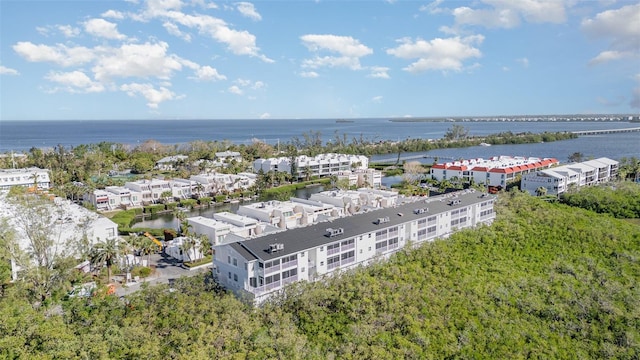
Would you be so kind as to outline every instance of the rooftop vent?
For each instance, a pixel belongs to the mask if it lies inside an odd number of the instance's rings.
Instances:
[[[388,223],[390,220],[388,216],[386,217],[378,218],[375,223],[378,224]]]
[[[457,199],[453,200],[452,199],[449,203],[449,205],[457,205],[461,203],[461,200]]]
[[[428,208],[416,208],[418,209],[414,209],[414,214],[423,214],[427,212],[428,210]]]
[[[344,233],[344,229],[342,228],[327,228],[326,231],[327,231],[327,235],[328,237],[332,237],[343,234]]]
[[[275,244],[270,244],[269,247],[268,251],[269,253],[273,253],[284,250],[284,244],[280,243],[273,243]]]

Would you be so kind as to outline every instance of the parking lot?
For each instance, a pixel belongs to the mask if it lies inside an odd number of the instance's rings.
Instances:
[[[140,289],[142,284],[147,283],[151,286],[159,284],[167,284],[178,278],[189,276],[194,276],[211,270],[211,264],[195,269],[189,269],[182,267],[182,263],[164,254],[152,254],[150,259],[151,263],[151,267],[155,270],[149,277],[125,284],[118,284],[116,288],[116,296],[125,296],[137,291]]]

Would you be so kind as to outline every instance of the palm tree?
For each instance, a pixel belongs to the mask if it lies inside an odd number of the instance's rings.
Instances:
[[[541,186],[536,189],[536,195],[539,196],[545,196],[547,193],[547,189],[545,187]]]
[[[199,236],[199,242],[200,242],[199,246],[203,257],[208,255],[212,255],[213,249],[211,242],[207,236],[203,234]]]
[[[158,248],[158,245],[148,238],[140,238],[141,242],[139,245],[139,249],[142,255],[147,255],[148,259],[147,260],[147,266],[150,266],[150,255],[155,252]]]
[[[120,248],[120,244],[117,238],[112,238],[96,243],[92,248],[90,258],[91,263],[95,266],[96,265],[101,266],[102,264],[106,264],[108,275],[108,281],[111,282],[111,267],[119,256]]]
[[[192,238],[188,237],[189,238],[185,238],[180,248],[187,257],[187,262],[189,262],[192,260],[190,254],[191,250],[195,248],[195,242]]]

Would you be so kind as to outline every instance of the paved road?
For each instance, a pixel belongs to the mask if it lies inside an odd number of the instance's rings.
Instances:
[[[166,284],[180,277],[193,276],[212,270],[209,268],[211,266],[193,270],[189,270],[182,267],[180,262],[164,254],[151,254],[151,266],[155,268],[155,273],[146,279],[142,279],[138,282],[129,283],[126,286],[122,285],[117,285],[116,290],[116,296],[124,296],[140,290],[142,284],[147,283],[152,286],[158,284]]]

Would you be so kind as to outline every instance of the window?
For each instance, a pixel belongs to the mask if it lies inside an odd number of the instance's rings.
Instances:
[[[237,267],[237,259],[235,258],[233,258],[233,265]]]
[[[228,278],[231,279],[231,272],[228,272]]]
[[[238,281],[238,277],[237,274],[233,274],[234,281],[237,282]]]
[[[227,258],[229,265],[231,262],[231,258],[228,254],[228,260]]]
[[[324,266],[324,261],[321,261],[320,264],[322,266]]]
[[[305,255],[305,254],[303,251],[300,256],[300,257],[304,257]]]

